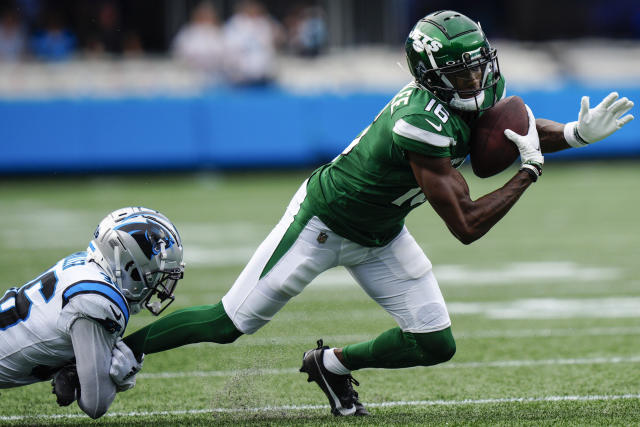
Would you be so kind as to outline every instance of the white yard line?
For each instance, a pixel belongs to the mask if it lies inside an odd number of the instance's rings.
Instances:
[[[640,334],[640,327],[596,327],[594,328],[566,328],[544,329],[526,329],[504,330],[481,330],[469,332],[457,332],[453,334],[456,339],[474,339],[497,338],[519,338],[542,337],[591,336],[614,335],[635,335]]]
[[[521,360],[488,361],[486,362],[454,362],[446,363],[428,368],[431,369],[449,369],[472,368],[503,368],[537,366],[564,365],[610,364],[633,363],[640,363],[640,355],[635,356],[621,357],[572,358],[563,359]],[[163,379],[180,378],[203,377],[231,377],[235,375],[244,375],[255,374],[270,375],[293,374],[299,373],[298,368],[276,368],[274,369],[260,369],[226,370],[198,371],[146,373],[141,373],[137,375],[137,379]]]
[[[569,401],[579,402],[594,401],[633,400],[640,400],[640,394],[626,394],[622,395],[590,395],[527,397],[519,397],[484,399],[444,400],[425,400],[378,402],[367,402],[366,407],[371,408],[385,408],[403,406],[451,406],[514,403],[554,402]],[[329,405],[283,405],[281,406],[270,406],[247,408],[218,408],[183,410],[165,411],[140,411],[107,413],[104,417],[130,417],[192,415],[215,413],[251,413],[269,411],[294,411],[328,409]],[[45,420],[86,418],[86,415],[78,414],[41,414],[37,415],[20,415],[0,416],[0,421]]]
[[[525,298],[506,301],[460,302],[447,302],[447,308],[452,315],[480,315],[490,319],[556,319],[579,318],[635,318],[640,317],[640,297],[634,296],[618,297],[613,296],[609,297],[589,298]]]

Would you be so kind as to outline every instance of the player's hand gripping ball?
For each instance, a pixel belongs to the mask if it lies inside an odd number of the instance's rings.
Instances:
[[[519,151],[515,144],[504,135],[505,129],[509,129],[520,135],[527,134],[529,123],[528,115],[523,100],[516,96],[510,96],[498,102],[490,109],[484,112],[477,120],[472,131],[470,149],[470,158],[473,171],[478,177],[485,178],[495,175],[503,171],[515,162],[519,156]]]

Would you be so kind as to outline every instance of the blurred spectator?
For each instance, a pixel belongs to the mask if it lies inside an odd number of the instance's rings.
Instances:
[[[224,51],[224,41],[218,15],[211,3],[205,1],[199,4],[192,12],[190,21],[180,29],[172,43],[172,51],[175,57],[193,67],[207,72],[213,77],[219,77],[223,69]]]
[[[224,34],[226,49],[226,69],[228,77],[233,84],[244,86],[261,86],[270,84],[274,78],[276,49],[283,39],[283,33],[279,24],[270,17],[261,3],[251,0],[247,0],[240,3],[236,11],[226,24],[224,28]]]
[[[22,58],[26,51],[26,35],[17,14],[14,10],[5,10],[0,17],[0,61],[16,61]]]
[[[293,52],[302,56],[312,57],[319,55],[326,46],[328,33],[324,13],[320,7],[299,5],[293,11],[285,20],[287,28],[288,38],[288,46]]]
[[[98,11],[98,34],[97,36],[98,46],[101,51],[112,54],[121,54],[123,50],[123,35],[120,23],[120,13],[114,2],[109,1],[102,4]]]
[[[132,57],[141,56],[144,54],[144,49],[142,41],[139,35],[134,31],[129,31],[125,32],[123,40],[123,54],[128,57]]]
[[[137,54],[142,50],[142,45],[135,31],[124,31],[121,22],[121,13],[118,4],[112,0],[105,0],[107,1],[97,2],[90,7],[86,6],[85,12],[90,23],[84,42],[84,46],[88,55],[93,56],[113,55],[118,56],[122,55],[125,50],[129,50]]]
[[[73,53],[76,45],[76,39],[73,33],[66,29],[59,14],[54,11],[50,11],[45,17],[45,26],[43,30],[37,31],[31,40],[31,45],[33,53],[38,57],[45,60],[58,61],[69,59]]]

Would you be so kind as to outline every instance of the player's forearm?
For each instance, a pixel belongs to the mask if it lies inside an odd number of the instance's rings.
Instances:
[[[474,201],[471,201],[463,205],[463,219],[457,223],[447,223],[452,233],[464,244],[469,244],[485,235],[494,225],[500,221],[515,204],[533,181],[530,175],[526,172],[521,170],[510,180],[502,187]]]
[[[543,153],[549,153],[571,148],[564,138],[564,128],[565,124],[546,119],[536,119],[536,126],[539,136],[540,146]]]
[[[451,167],[449,158],[436,158],[408,152],[409,162],[417,182],[422,189],[429,202],[445,223],[454,236],[464,244],[469,244],[483,236],[507,213],[534,180],[528,172],[521,170],[501,188],[474,201],[470,197],[468,185],[462,175],[456,170]]]
[[[107,410],[115,398],[116,388],[109,376],[109,371],[111,360],[112,341],[102,326],[89,319],[81,318],[74,322],[71,328],[71,336],[75,354],[77,371],[81,389],[78,405],[87,415],[94,419],[101,417]]]

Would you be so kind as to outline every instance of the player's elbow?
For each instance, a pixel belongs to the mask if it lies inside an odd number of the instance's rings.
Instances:
[[[89,417],[93,419],[97,419],[103,416],[107,411],[105,408],[104,410],[96,411],[97,412],[88,413]]]
[[[480,238],[470,234],[466,234],[468,235],[456,236],[461,243],[465,245],[469,245],[477,240],[478,238]]]
[[[449,229],[454,236],[464,245],[468,245],[474,242],[479,239],[482,235],[477,233],[474,229],[463,225],[460,225],[456,227],[449,226]]]
[[[490,227],[486,227],[482,220],[479,216],[469,212],[453,223],[449,227],[454,236],[464,245],[468,245],[476,241],[486,234]]]
[[[107,411],[109,406],[107,405],[101,405],[100,404],[90,407],[86,407],[80,406],[83,411],[91,418],[93,419],[97,419],[103,416]]]
[[[93,393],[89,392],[85,393],[83,389],[81,397],[78,401],[78,405],[83,412],[93,419],[101,418],[108,410],[115,397],[115,387],[112,388],[114,389],[108,388],[105,393],[101,393],[97,392]]]

